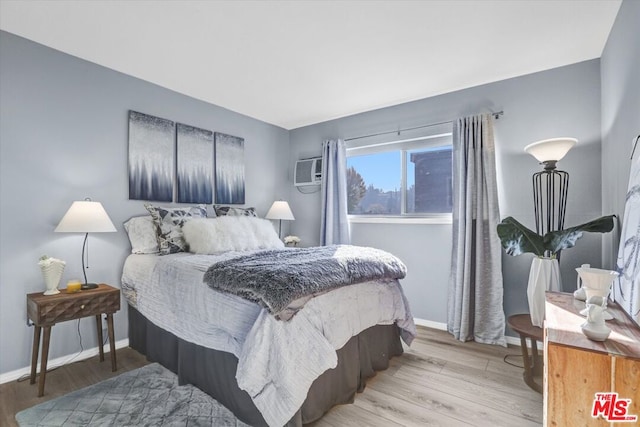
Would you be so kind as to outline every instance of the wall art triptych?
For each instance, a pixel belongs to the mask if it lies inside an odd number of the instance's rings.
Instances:
[[[219,204],[245,204],[244,139],[191,126],[133,111],[129,111],[129,199],[136,200],[211,204],[213,200],[215,181],[215,202]]]

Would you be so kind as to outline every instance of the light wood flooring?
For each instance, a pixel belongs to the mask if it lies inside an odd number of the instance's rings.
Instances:
[[[418,327],[418,336],[402,356],[392,359],[390,367],[369,380],[364,392],[356,396],[354,404],[335,407],[320,420],[312,424],[313,427],[374,426],[388,427],[395,426],[500,426],[511,427],[542,426],[542,395],[529,388],[522,379],[523,369],[506,363],[504,357],[511,363],[522,366],[520,347],[499,347],[470,342],[464,343],[457,341],[447,332]]]
[[[504,348],[474,343],[462,343],[455,340],[446,332],[418,327],[418,337],[404,355],[393,359],[389,368],[368,381],[365,391],[357,395],[354,404],[336,406],[320,420],[310,426],[315,427],[372,426],[504,426],[513,427],[540,426],[542,422],[542,396],[526,386],[522,378],[522,369],[503,362],[504,355],[509,355],[507,361],[521,365],[520,347]],[[118,371],[112,374],[108,354],[105,362],[99,363],[96,357],[62,367],[47,374],[45,397],[37,398],[37,384],[30,385],[28,379],[21,382],[15,381],[0,385],[0,426],[16,426],[14,415],[23,409],[147,364],[146,359],[134,350],[128,348],[118,350]]]

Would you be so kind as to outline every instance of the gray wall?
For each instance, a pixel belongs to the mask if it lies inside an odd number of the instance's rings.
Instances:
[[[298,159],[320,154],[322,140],[328,138],[345,138],[449,120],[460,116],[482,112],[504,110],[504,116],[495,122],[500,207],[502,217],[513,216],[533,228],[533,211],[531,175],[540,169],[534,158],[523,152],[524,145],[537,140],[561,136],[571,136],[579,139],[579,143],[558,165],[571,174],[566,225],[574,225],[601,215],[600,171],[600,64],[598,59],[485,85],[347,117],[297,129],[291,131],[291,166]],[[414,315],[418,318],[445,323],[451,244],[451,225],[352,224],[352,243],[379,247],[397,254],[408,265],[408,274],[403,285]],[[526,299],[526,286],[531,259],[530,255],[511,257],[505,255],[503,259],[505,311],[507,315],[528,311]],[[300,235],[306,245],[318,243],[319,232],[320,198],[318,193],[304,194],[294,191],[291,197],[291,204],[297,220],[291,223],[291,232]],[[585,236],[575,248],[563,253],[561,267],[565,290],[571,290],[575,286],[576,274],[573,268],[587,262],[597,266],[601,259],[601,237]]]
[[[50,49],[5,32],[0,32],[0,201],[0,374],[29,366],[33,329],[26,326],[25,294],[45,290],[37,262],[42,253],[68,261],[63,281],[82,276],[80,264],[82,234],[53,233],[55,227],[73,201],[89,197],[102,203],[118,229],[117,233],[94,234],[90,236],[90,280],[111,283],[119,287],[122,266],[130,247],[122,225],[131,216],[145,214],[142,201],[128,201],[127,169],[128,110],[131,109],[203,128],[239,136],[245,138],[246,201],[264,215],[275,197],[286,197],[290,188],[288,181],[289,136],[286,130],[176,93],[157,86]],[[76,322],[65,322],[53,327],[50,359],[79,352]],[[84,349],[96,347],[94,320],[88,318],[80,321]],[[116,340],[127,338],[126,308],[123,300],[123,309],[115,315]],[[286,189],[287,194],[279,194],[276,189]]]
[[[622,4],[604,50],[601,61],[602,97],[602,190],[603,212],[613,212],[619,214],[621,223],[631,163],[630,157],[633,139],[640,134],[640,42],[640,26],[640,1],[625,0]],[[607,268],[614,268],[619,241],[619,233],[614,233],[603,240],[603,265]],[[640,157],[640,143],[634,155]]]

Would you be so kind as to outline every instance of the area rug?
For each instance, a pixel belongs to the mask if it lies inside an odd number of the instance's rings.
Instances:
[[[154,363],[68,394],[34,406],[16,414],[16,420],[21,427],[42,426],[203,426],[248,426],[235,418],[231,412],[208,395],[192,385],[178,385],[177,376],[159,364]]]

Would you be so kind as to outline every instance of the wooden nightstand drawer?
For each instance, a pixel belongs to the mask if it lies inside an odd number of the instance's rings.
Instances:
[[[119,290],[103,285],[94,290],[83,291],[76,293],[67,293],[63,291],[59,294],[51,296],[46,296],[39,294],[31,294],[27,300],[27,310],[29,318],[37,325],[43,326],[53,324],[64,321],[103,314],[114,313],[120,309],[120,299]]]

